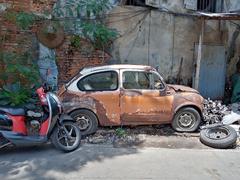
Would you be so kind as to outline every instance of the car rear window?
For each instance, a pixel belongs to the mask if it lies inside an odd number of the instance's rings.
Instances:
[[[82,79],[81,78],[77,84],[78,88],[82,91],[112,91],[117,89],[118,87],[118,76],[117,72],[113,71],[109,71],[105,72],[101,72],[92,74],[87,76]]]

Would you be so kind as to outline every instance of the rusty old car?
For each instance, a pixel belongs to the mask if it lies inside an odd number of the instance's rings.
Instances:
[[[64,110],[74,118],[79,126],[83,135],[90,134],[96,132],[98,126],[117,126],[128,125],[133,126],[138,125],[171,124],[174,130],[181,132],[190,132],[194,131],[198,128],[202,118],[203,99],[197,90],[184,86],[166,84],[156,69],[149,66],[139,65],[104,65],[106,66],[91,67],[82,69],[77,75],[59,90],[59,94],[63,102]]]

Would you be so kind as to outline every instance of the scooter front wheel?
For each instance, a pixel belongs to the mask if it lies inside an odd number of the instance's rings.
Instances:
[[[66,121],[68,122],[62,122],[64,123],[60,126],[57,126],[54,130],[52,135],[51,140],[53,144],[56,148],[65,152],[69,152],[73,151],[79,147],[81,140],[81,134],[79,128],[73,123],[75,122]]]

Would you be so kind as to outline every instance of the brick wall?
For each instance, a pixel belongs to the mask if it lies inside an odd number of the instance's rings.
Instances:
[[[106,64],[110,57],[108,54],[101,51],[94,51],[90,53],[81,48],[79,49],[75,49],[71,48],[70,43],[70,38],[69,36],[65,38],[65,41],[62,46],[56,49],[57,58],[57,62],[59,70],[59,80],[60,84],[65,81],[66,81],[76,74],[79,70],[86,66],[90,66]],[[1,39],[0,46],[1,50],[6,50],[10,52],[23,52],[27,50],[32,51],[37,51],[34,48],[34,40],[36,37],[33,31],[23,31],[17,28],[15,24],[8,22],[4,20],[1,13],[0,20],[0,33]],[[10,4],[12,8],[16,11],[38,12],[42,12],[47,10],[51,11],[52,6],[56,0],[0,0],[0,3],[6,3]],[[2,71],[4,67],[0,64],[0,71]]]
[[[10,7],[17,11],[30,11],[30,10],[32,6],[32,0],[0,0],[0,3],[6,3],[12,6]]]
[[[59,82],[60,84],[65,81],[69,79],[74,75],[79,72],[80,69],[87,66],[94,66],[107,64],[107,62],[110,58],[110,56],[102,51],[97,50],[91,51],[91,46],[86,42],[81,42],[81,48],[75,48],[71,47],[70,38],[70,36],[67,36],[63,45],[56,49],[57,59],[57,63],[59,70],[60,74],[59,75]],[[88,50],[85,49],[88,48]]]

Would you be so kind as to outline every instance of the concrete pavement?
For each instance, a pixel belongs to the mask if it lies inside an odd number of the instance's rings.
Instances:
[[[239,150],[225,150],[203,149],[176,149],[154,148],[113,148],[112,146],[100,145],[86,145],[69,154],[62,153],[56,150],[50,145],[46,145],[41,147],[15,148],[6,149],[0,151],[0,180],[23,179],[33,180],[44,179],[48,179],[52,180],[59,179],[74,179],[127,180],[145,179],[164,180],[218,180],[240,180],[240,154]]]

